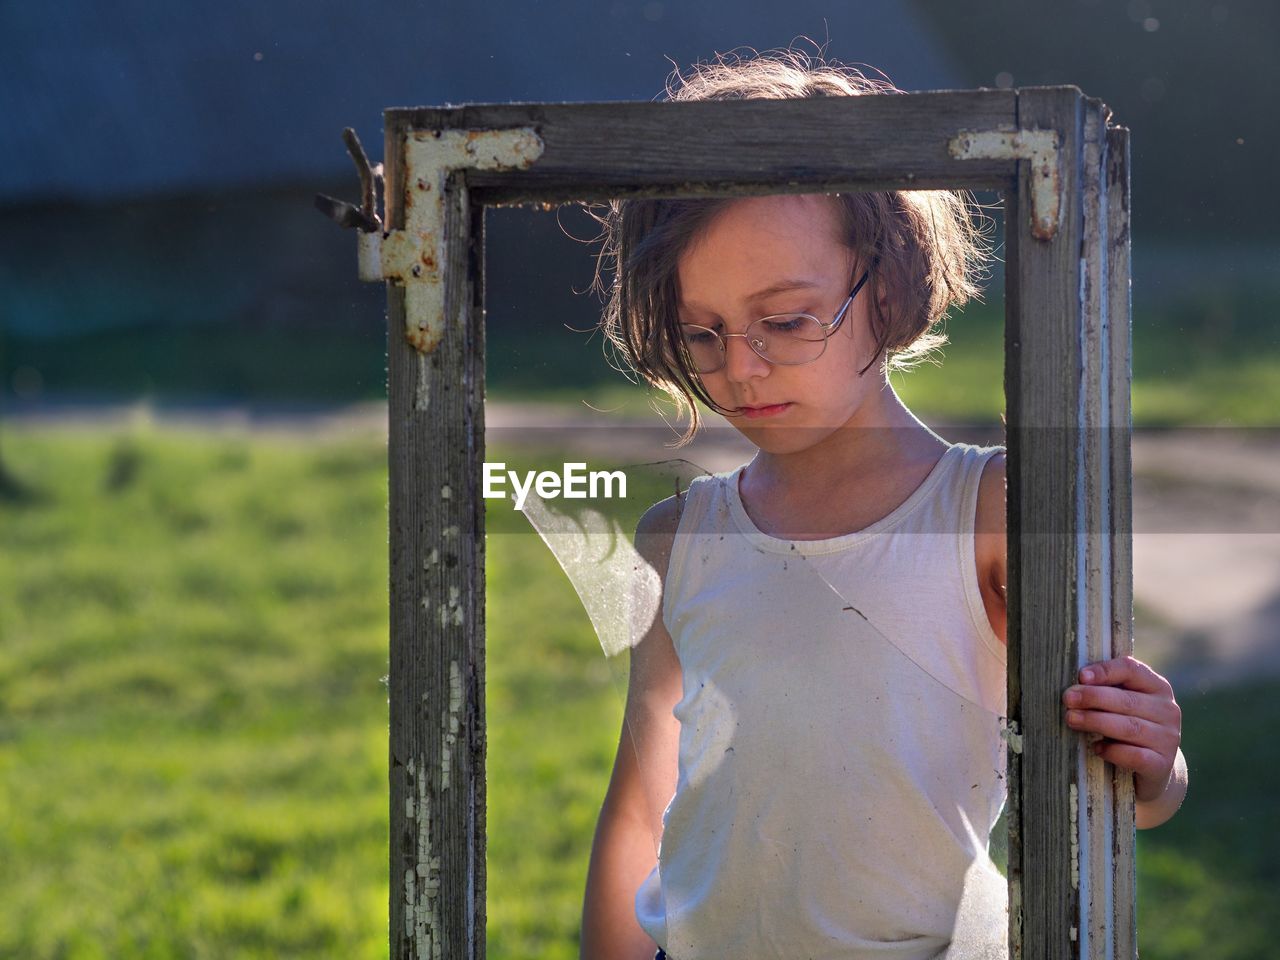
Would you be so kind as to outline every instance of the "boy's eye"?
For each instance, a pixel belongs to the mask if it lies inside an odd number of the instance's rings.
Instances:
[[[683,334],[686,341],[691,344],[704,344],[713,342],[716,338],[713,332],[704,328],[687,326],[683,328]]]
[[[811,322],[809,317],[799,315],[792,316],[779,316],[762,321],[762,325],[771,333],[797,333],[807,329]]]

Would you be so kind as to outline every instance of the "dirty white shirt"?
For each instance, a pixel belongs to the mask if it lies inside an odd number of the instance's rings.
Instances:
[[[745,512],[737,485],[742,469],[694,480],[688,491],[667,574],[662,614],[683,668],[683,697],[673,710],[680,723],[678,786],[665,811],[658,862],[634,898],[638,923],[675,960],[778,958],[824,960],[875,958],[983,960],[1007,957],[1007,885],[988,855],[988,836],[1005,800],[1005,753],[1000,721],[1005,711],[1005,648],[990,626],[978,585],[973,530],[979,478],[989,457],[1003,448],[958,444],[948,447],[929,476],[896,510],[859,532],[825,540],[783,540],[762,533]]]

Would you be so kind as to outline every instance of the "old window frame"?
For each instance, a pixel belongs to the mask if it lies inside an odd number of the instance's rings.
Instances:
[[[485,655],[484,510],[480,496],[484,446],[484,207],[645,195],[696,196],[873,189],[1000,190],[1006,214],[1005,369],[1008,464],[1008,697],[1010,946],[1013,958],[1136,957],[1134,778],[1093,755],[1063,720],[1059,697],[1085,662],[1132,653],[1131,344],[1128,129],[1110,124],[1111,110],[1073,85],[782,101],[485,104],[385,111],[385,223],[361,238],[362,274],[388,283],[390,587],[390,944],[393,957],[485,957]]]

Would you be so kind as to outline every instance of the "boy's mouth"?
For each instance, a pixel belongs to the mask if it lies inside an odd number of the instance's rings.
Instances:
[[[754,406],[741,406],[737,408],[737,412],[750,419],[769,417],[779,414],[789,408],[792,404],[788,402],[784,403]]]

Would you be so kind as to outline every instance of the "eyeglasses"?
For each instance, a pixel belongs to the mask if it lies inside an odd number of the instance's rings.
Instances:
[[[855,297],[870,276],[866,270],[832,321],[825,324],[812,315],[801,313],[771,315],[755,320],[740,334],[718,333],[710,328],[693,324],[681,324],[683,344],[698,374],[717,372],[726,364],[726,339],[742,336],[757,355],[773,364],[796,365],[814,361],[824,354],[828,339],[840,325]]]

